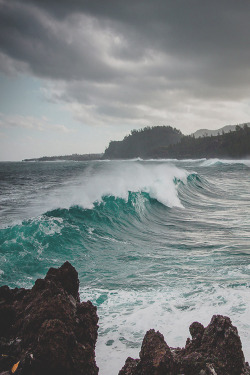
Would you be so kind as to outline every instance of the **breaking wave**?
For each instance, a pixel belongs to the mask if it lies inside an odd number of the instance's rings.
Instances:
[[[201,160],[111,161],[81,163],[8,164],[1,176],[0,216],[1,220],[0,237],[0,283],[15,287],[31,287],[37,278],[42,277],[51,266],[58,267],[66,260],[70,261],[79,273],[82,300],[89,299],[98,306],[99,322],[99,336],[97,346],[97,363],[102,374],[116,374],[128,356],[138,357],[139,349],[143,336],[148,328],[158,329],[163,333],[168,344],[172,346],[183,345],[188,334],[188,325],[195,319],[206,325],[214,313],[230,315],[234,324],[238,326],[243,343],[246,359],[250,356],[249,296],[250,278],[250,256],[249,243],[250,217],[249,166],[248,161]],[[110,370],[108,357],[116,365]]]

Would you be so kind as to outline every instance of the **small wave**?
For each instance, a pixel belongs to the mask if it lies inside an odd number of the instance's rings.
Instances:
[[[203,161],[201,165],[201,166],[208,167],[218,165],[235,165],[239,164],[244,165],[248,167],[250,167],[250,159],[239,159],[235,160],[223,159],[213,158],[215,159],[208,159]]]
[[[115,163],[116,162],[120,163],[121,162],[131,162],[144,161],[146,160],[139,157],[135,157],[137,158],[125,159],[105,159],[99,160],[99,162],[103,162],[102,161]]]
[[[140,161],[147,162],[152,162],[157,163],[157,162],[161,163],[164,162],[164,163],[168,162],[173,163],[178,161],[178,159],[169,158],[165,159],[167,158],[163,159],[165,158],[160,158],[156,159],[144,159]]]
[[[204,158],[200,158],[202,159],[185,159],[179,160],[180,162],[191,163],[197,163],[202,161],[206,161],[208,159]]]

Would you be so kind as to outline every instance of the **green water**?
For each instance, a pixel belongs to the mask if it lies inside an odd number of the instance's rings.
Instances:
[[[15,287],[31,287],[36,279],[44,276],[50,266],[58,267],[67,259],[75,266],[79,274],[82,300],[89,299],[98,306],[100,321],[99,337],[97,347],[97,360],[101,375],[116,374],[128,356],[138,356],[141,341],[147,329],[152,328],[159,329],[170,346],[185,344],[189,324],[196,319],[207,325],[214,313],[228,314],[239,330],[243,342],[246,359],[250,358],[249,331],[250,241],[249,237],[250,221],[250,161],[199,160],[193,161],[134,161],[27,163],[0,163],[0,283]],[[111,371],[109,364],[111,360],[114,365]]]

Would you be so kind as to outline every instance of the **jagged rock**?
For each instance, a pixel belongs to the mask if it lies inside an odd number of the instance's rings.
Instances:
[[[204,332],[205,328],[204,327],[201,323],[197,322],[194,322],[190,325],[189,330],[192,337],[192,344],[193,348],[198,347],[200,346],[201,342]]]
[[[0,375],[8,375],[13,367],[15,375],[98,375],[98,369],[95,362],[95,346],[97,338],[98,320],[96,309],[90,301],[80,303],[78,274],[72,265],[66,261],[59,269],[51,268],[44,279],[38,279],[32,289],[11,289],[6,286],[0,287]],[[128,358],[119,375],[250,375],[249,365],[245,362],[240,339],[236,328],[232,324],[230,318],[215,314],[207,327],[197,322],[192,323],[189,328],[191,336],[187,341],[184,348],[169,348],[161,333],[150,330],[145,335],[140,352],[139,359]]]
[[[2,356],[0,360],[0,372],[9,371],[14,364],[20,361],[15,374],[26,375],[58,374],[63,375],[98,375],[98,369],[95,362],[95,346],[97,338],[98,320],[95,308],[90,301],[80,303],[78,290],[79,286],[78,274],[70,263],[66,262],[59,269],[51,268],[44,279],[38,279],[31,290],[17,289],[12,290],[5,286],[0,288],[0,336],[0,352]]]
[[[242,347],[240,338],[238,334],[237,328],[232,325],[230,318],[218,315],[214,315],[210,323],[204,331],[201,344],[201,351],[206,354],[213,359],[214,359],[213,363],[215,364],[215,371],[220,375],[227,373],[232,375],[236,375],[241,374],[244,364],[244,355],[242,351]]]
[[[145,375],[152,375],[150,374],[159,375],[167,374],[171,375],[173,372],[173,357],[170,349],[166,343],[165,343],[163,335],[159,332],[155,332],[152,328],[146,334],[143,341],[140,354],[140,361],[137,366],[139,373]]]
[[[65,291],[70,295],[72,295],[78,302],[80,301],[79,296],[79,283],[78,274],[74,267],[68,262],[65,262],[63,266],[64,267],[58,268],[60,269],[50,268],[45,278],[45,280],[53,280],[60,283]]]
[[[233,326],[230,319],[226,317],[218,315],[214,315],[209,325],[205,328],[199,323],[195,322],[190,327],[190,332],[192,336],[192,340],[188,341],[184,350],[179,355],[178,359],[187,374],[192,374],[196,371],[201,371],[202,370],[209,374],[214,372],[218,375],[223,375],[227,374],[234,375],[241,375],[244,365],[244,356],[242,351],[242,347],[239,335],[238,336],[237,328]],[[197,366],[195,371],[192,366]]]
[[[123,368],[120,370],[119,375],[133,375],[137,373],[137,369],[136,369],[138,362],[139,364],[139,359],[134,359],[130,357],[128,357]]]
[[[145,336],[143,342],[139,360],[135,360],[130,357],[118,375],[177,375],[181,374],[188,375],[237,375],[250,374],[249,367],[245,362],[240,339],[236,328],[232,325],[231,320],[227,317],[215,315],[208,326],[204,329],[203,325],[197,322],[192,323],[190,327],[190,333],[193,339],[188,339],[185,348],[170,349],[165,342],[163,337],[160,333],[153,330],[148,331]]]
[[[163,335],[159,332],[155,332],[155,330],[151,329],[146,334],[143,341],[140,353],[140,360],[135,360],[131,358],[128,358],[125,365],[119,373],[119,375],[174,375],[174,363],[172,354],[170,349],[164,340]]]

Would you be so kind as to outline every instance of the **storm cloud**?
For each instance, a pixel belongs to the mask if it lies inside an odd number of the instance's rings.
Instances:
[[[249,115],[250,81],[250,3],[242,0],[236,1],[227,0],[205,2],[198,0],[166,0],[109,1],[95,0],[88,1],[46,0],[12,1],[0,0],[0,40],[1,52],[0,66],[3,72],[22,72],[42,78],[44,82],[43,92],[47,100],[63,104],[79,122],[90,125],[103,126],[107,123],[116,126],[130,125],[136,127],[166,123],[188,131],[214,124],[219,126],[235,122],[246,121]]]

